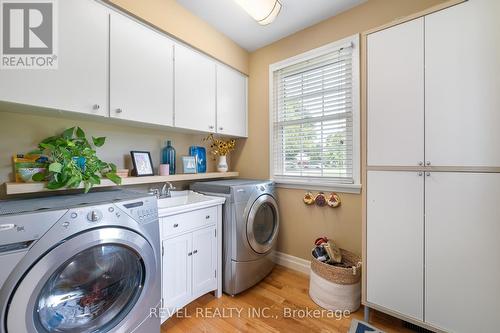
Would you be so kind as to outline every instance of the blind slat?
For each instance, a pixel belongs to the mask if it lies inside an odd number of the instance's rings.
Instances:
[[[352,67],[352,47],[346,47],[340,50],[278,70],[273,73],[274,84],[273,91],[273,135],[274,145],[273,150],[274,176],[289,177],[327,178],[336,180],[343,183],[353,183],[353,158]]]

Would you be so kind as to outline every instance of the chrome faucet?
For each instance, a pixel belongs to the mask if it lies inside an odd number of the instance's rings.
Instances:
[[[160,191],[159,197],[162,198],[167,198],[171,197],[171,191],[176,189],[176,188],[172,183],[168,182],[166,182],[162,187]]]

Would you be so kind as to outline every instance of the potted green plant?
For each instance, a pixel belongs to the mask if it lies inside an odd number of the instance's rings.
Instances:
[[[116,166],[112,163],[104,162],[97,157],[96,151],[87,139],[84,131],[79,127],[73,127],[65,130],[59,135],[46,138],[38,145],[38,149],[30,153],[33,154],[45,154],[48,158],[48,166],[45,173],[38,173],[33,176],[33,180],[38,181],[47,181],[47,188],[51,189],[70,188],[78,188],[83,181],[85,193],[87,193],[93,186],[101,183],[101,178],[106,178],[118,185],[121,184],[121,179],[116,173]],[[92,142],[95,147],[100,147],[104,145],[106,137],[92,137]]]

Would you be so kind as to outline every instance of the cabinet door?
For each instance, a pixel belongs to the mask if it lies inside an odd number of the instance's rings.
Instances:
[[[20,69],[2,70],[0,76],[0,100],[61,110],[104,116],[108,116],[108,83],[107,79],[108,67],[108,45],[109,9],[94,1],[82,0],[58,1],[58,27],[56,33],[58,33],[58,68],[30,70]]]
[[[217,65],[217,133],[242,137],[247,137],[247,78],[235,70],[223,65]]]
[[[169,310],[168,315],[172,315],[174,310],[184,306],[190,301],[192,293],[192,234],[187,234],[163,241],[162,278],[162,289],[163,307]]]
[[[424,159],[424,33],[423,18],[421,18],[374,33],[368,36],[367,52],[368,60],[367,70],[368,98],[367,127],[368,165],[403,166],[415,166]]]
[[[163,35],[133,20],[118,13],[112,13],[111,18],[110,49],[110,117],[160,125],[173,126],[173,42]]]
[[[497,332],[500,325],[500,244],[500,206],[497,201],[500,196],[500,174],[458,173],[432,173],[426,179],[425,261],[426,265],[425,276],[425,321],[448,332]],[[478,310],[480,315],[475,314]]]
[[[423,320],[423,294],[424,278],[423,274],[424,238],[424,177],[416,172],[369,171],[367,181],[367,301],[418,320]]]
[[[215,231],[216,230],[215,226],[196,231],[193,234],[193,297],[198,297],[208,292],[217,288],[216,272],[217,262],[217,247]]]
[[[207,132],[215,132],[216,114],[216,87],[215,62],[206,56],[179,44],[175,44],[175,126],[181,128],[189,129]]]
[[[500,166],[500,150],[498,146],[500,139],[500,95],[498,89],[500,85],[500,21],[497,16],[500,11],[500,1],[477,0],[463,3],[425,17],[425,50],[426,70],[425,74],[426,98],[426,157],[433,165],[446,166]]]

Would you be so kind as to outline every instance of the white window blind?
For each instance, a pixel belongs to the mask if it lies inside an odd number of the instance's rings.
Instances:
[[[350,43],[325,54],[281,68],[272,72],[273,87],[272,118],[273,175],[275,179],[316,179],[345,184],[353,184],[355,180],[353,130],[353,48]]]

